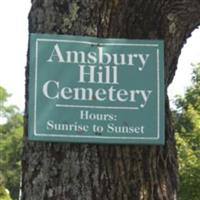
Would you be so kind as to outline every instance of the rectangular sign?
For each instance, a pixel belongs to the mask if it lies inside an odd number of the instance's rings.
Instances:
[[[158,40],[104,39],[91,37],[71,36],[66,35],[30,34],[29,85],[28,126],[29,136],[29,140],[60,142],[95,143],[142,144],[164,144],[164,78],[163,55],[163,42]]]

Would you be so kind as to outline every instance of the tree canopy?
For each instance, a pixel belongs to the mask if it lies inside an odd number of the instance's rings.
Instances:
[[[0,86],[0,116],[2,121],[0,123],[0,180],[0,199],[4,200],[9,200],[10,198],[8,194],[6,193],[7,189],[10,191],[11,196],[13,200],[18,199],[19,191],[20,180],[21,168],[21,161],[20,163],[21,157],[22,144],[23,124],[23,117],[16,105],[7,105],[7,101],[10,96],[7,92],[6,89]]]
[[[199,189],[200,181],[200,63],[195,65],[193,70],[192,81],[192,86],[187,89],[184,97],[180,97],[180,96],[176,98],[176,103],[177,109],[174,113],[175,128],[177,141],[178,153],[179,166],[180,180],[180,186],[179,195],[181,200],[186,200],[190,199],[195,200],[200,200],[200,193]]]

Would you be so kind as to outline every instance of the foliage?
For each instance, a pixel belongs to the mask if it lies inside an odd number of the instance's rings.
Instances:
[[[21,169],[20,158],[22,146],[23,123],[23,117],[21,113],[20,115],[19,109],[15,106],[11,105],[7,105],[7,100],[10,96],[4,88],[0,86],[0,116],[3,121],[1,121],[0,126],[0,180],[1,178],[0,185],[1,191],[5,190],[6,187],[10,192],[12,199],[18,199],[20,180]],[[0,199],[9,199],[9,197],[7,198],[0,195]],[[1,194],[4,195],[3,191]]]
[[[0,184],[0,199],[3,200],[12,200],[9,194],[3,186],[3,185]]]
[[[200,189],[199,191],[200,183],[200,64],[194,66],[192,79],[192,83],[193,83],[191,87],[187,89],[184,97],[177,97],[176,100],[177,111],[174,111],[174,116],[176,135],[177,141],[179,166],[180,180],[180,187],[179,196],[180,200],[186,200],[190,199],[195,200],[200,200]]]

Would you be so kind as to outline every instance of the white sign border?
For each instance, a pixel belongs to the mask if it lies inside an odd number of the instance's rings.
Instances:
[[[116,43],[102,43],[85,41],[73,40],[54,39],[50,39],[38,38],[35,42],[36,47],[35,50],[35,75],[34,84],[35,88],[34,95],[34,116],[33,121],[34,119],[33,126],[33,135],[37,137],[48,137],[71,138],[80,138],[99,139],[103,139],[108,140],[106,139],[117,140],[159,140],[160,138],[160,73],[159,75],[160,71],[159,69],[160,65],[160,59],[159,54],[160,56],[159,45],[157,44],[136,44]],[[36,127],[37,129],[37,121],[36,117],[37,109],[37,95],[38,67],[38,56],[39,42],[53,42],[76,43],[92,45],[113,46],[128,46],[149,47],[156,47],[157,49],[156,55],[157,57],[157,70],[156,68],[157,74],[157,133],[156,137],[136,137],[112,136],[96,136],[76,135],[69,135],[53,134],[41,133],[37,132]],[[138,108],[124,107],[106,107],[109,109],[136,109]],[[57,107],[59,107],[59,104],[57,104]],[[78,108],[78,104],[76,107]]]

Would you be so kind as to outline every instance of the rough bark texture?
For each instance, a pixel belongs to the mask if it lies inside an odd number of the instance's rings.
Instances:
[[[175,200],[177,188],[177,164],[175,142],[170,113],[168,99],[166,93],[166,141],[164,146],[111,145],[96,145],[31,142],[27,141],[27,124],[25,128],[23,160],[22,200],[26,200],[132,200]],[[32,7],[29,17],[29,31],[33,33],[52,33],[95,36],[102,37],[144,39],[164,39],[165,43],[165,78],[166,88],[172,80],[175,73],[177,61],[182,47],[186,39],[197,25],[200,24],[200,0],[101,0],[32,0]],[[26,93],[26,104],[28,101],[28,97]],[[28,115],[26,111],[26,120]]]

